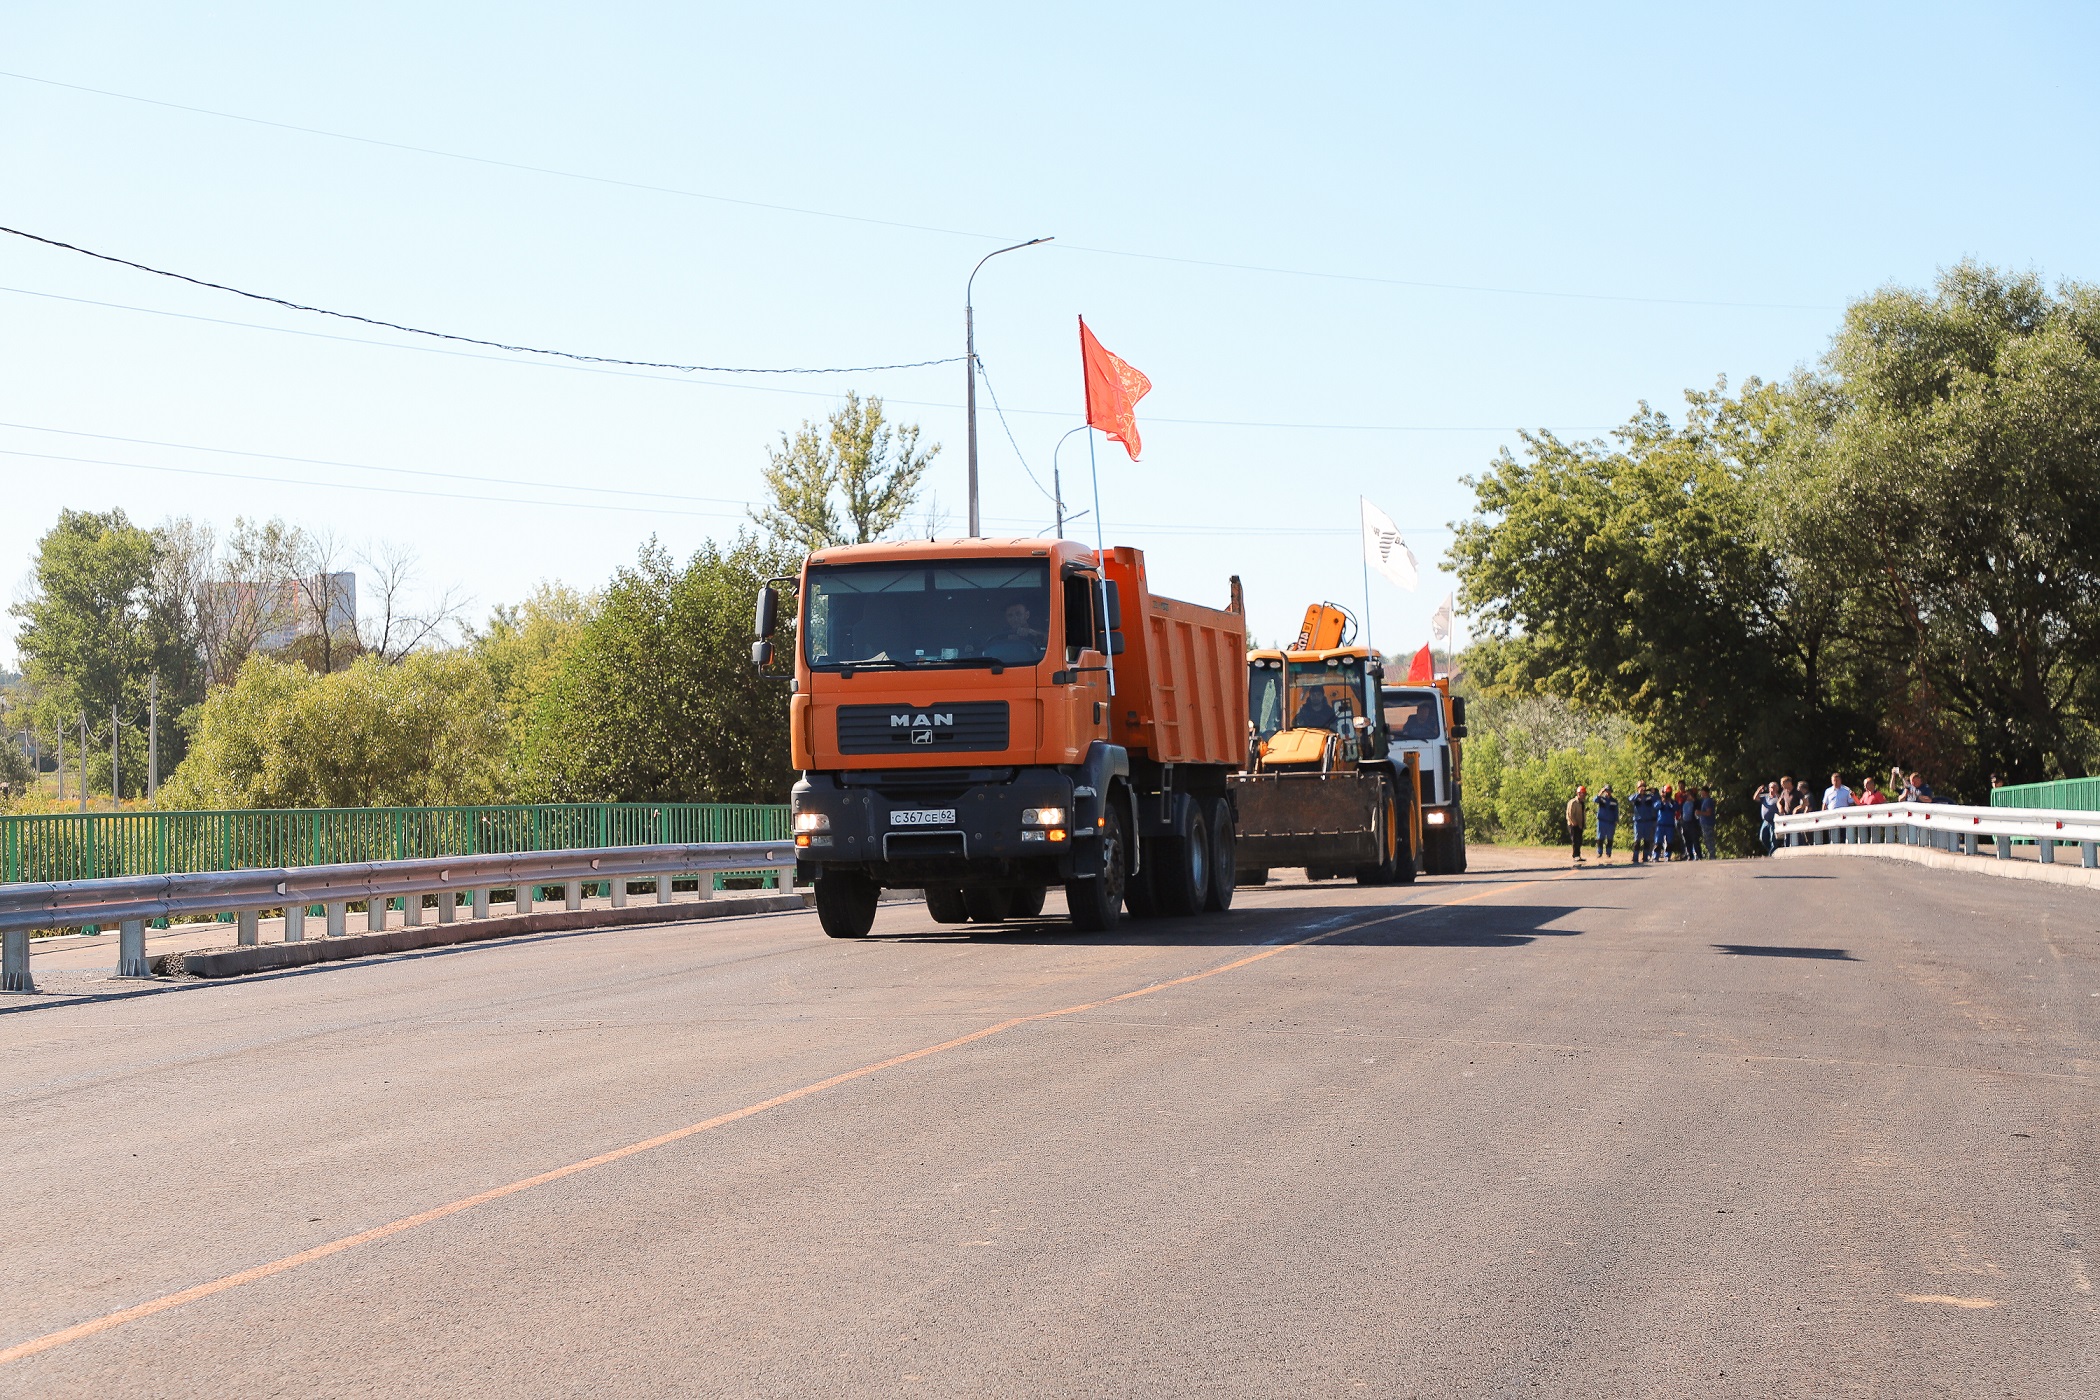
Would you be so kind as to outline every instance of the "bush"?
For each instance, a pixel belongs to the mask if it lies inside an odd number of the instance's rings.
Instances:
[[[161,807],[174,809],[469,805],[498,799],[506,732],[488,672],[464,652],[423,652],[389,665],[372,655],[360,656],[349,668],[326,676],[258,654],[244,663],[233,685],[214,692],[196,711],[191,752],[161,791]]]

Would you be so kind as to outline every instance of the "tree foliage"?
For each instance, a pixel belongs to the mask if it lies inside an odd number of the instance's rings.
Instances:
[[[1505,451],[1473,485],[1479,514],[1460,528],[1453,551],[1467,602],[1488,633],[1474,663],[1505,693],[1549,693],[1636,721],[1648,746],[1736,789],[1763,778],[1895,762],[1930,769],[1943,786],[1981,795],[1989,771],[2021,780],[2081,771],[2093,760],[2100,636],[2100,291],[2069,283],[2052,296],[2036,281],[1965,263],[1945,273],[1932,294],[1886,289],[1853,305],[1819,373],[1688,395],[1685,421],[1677,425],[1645,405],[1608,439],[1568,443],[1546,433],[1524,435],[1521,456]]]
[[[303,666],[256,654],[243,665],[232,685],[215,690],[197,711],[191,752],[162,791],[163,808],[283,808],[484,804],[499,796],[506,732],[489,673],[465,652],[416,652],[391,665],[372,655],[360,656],[343,670],[323,675]]]
[[[763,474],[769,503],[753,512],[753,519],[782,549],[801,555],[832,545],[873,542],[898,527],[916,500],[924,474],[939,450],[938,444],[919,450],[920,429],[915,425],[894,425],[887,419],[882,399],[849,393],[846,402],[823,423],[806,420],[792,436],[783,433],[778,447],[768,449],[769,463]]]
[[[752,608],[762,581],[793,569],[797,560],[746,535],[727,549],[706,544],[682,568],[652,539],[633,566],[619,570],[525,715],[521,782],[527,794],[541,800],[781,802],[792,781],[788,742],[787,700],[781,680],[759,676],[749,663]]]

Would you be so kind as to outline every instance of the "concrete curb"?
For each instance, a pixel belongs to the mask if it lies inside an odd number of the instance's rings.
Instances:
[[[2087,869],[2075,864],[2043,864],[2034,860],[1998,859],[1994,856],[1966,856],[1932,848],[1870,842],[1866,844],[1837,844],[1777,848],[1774,857],[1846,856],[1873,857],[1901,861],[1960,872],[2100,889],[2100,869]]]
[[[557,910],[446,924],[428,924],[379,932],[214,951],[165,954],[150,960],[153,974],[221,978],[374,955],[469,943],[532,933],[675,923],[805,909],[809,906],[804,894],[769,894],[745,897],[717,897],[707,901],[629,906],[623,909]]]

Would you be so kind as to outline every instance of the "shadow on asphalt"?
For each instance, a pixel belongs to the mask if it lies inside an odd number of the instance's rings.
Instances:
[[[1582,930],[1546,926],[1592,906],[1552,905],[1466,905],[1414,904],[1341,911],[1330,905],[1304,906],[1276,905],[1195,919],[1125,917],[1113,933],[1093,935],[1075,933],[1063,918],[978,926],[950,926],[898,934],[879,934],[868,941],[904,943],[989,943],[1035,945],[1252,948],[1309,937],[1327,946],[1510,948],[1528,945],[1539,939],[1577,937]],[[1324,938],[1320,930],[1362,919],[1376,920],[1362,927]],[[1302,933],[1290,931],[1293,915],[1300,916]],[[1280,918],[1286,928],[1273,927]]]
[[[1761,945],[1713,944],[1715,950],[1731,955],[1742,956],[1828,960],[1859,961],[1846,950],[1839,948],[1796,947]]]

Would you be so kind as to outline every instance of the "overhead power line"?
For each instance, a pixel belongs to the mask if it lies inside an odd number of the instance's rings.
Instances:
[[[585,364],[517,360],[509,357],[427,345],[418,345],[229,319],[0,285],[1,293],[229,327],[415,353],[477,360],[505,365],[603,375],[748,392],[836,400],[837,395],[830,391],[746,383],[726,384]],[[1500,433],[1513,431],[1512,425],[1422,425],[1226,420],[1146,414],[1146,422],[1193,426],[1382,433]],[[1077,411],[1016,407],[1011,414],[1055,418],[1075,423],[1081,416]],[[884,396],[885,404],[959,411],[962,405],[948,401],[911,400]],[[1606,431],[1617,424],[1557,424],[1558,431]]]
[[[541,348],[425,329],[366,316],[305,304],[274,296],[250,291],[156,267],[7,226],[0,226],[0,233],[165,278],[298,311],[332,317],[429,338],[526,354],[552,357],[585,363],[692,372],[768,375],[838,375],[910,369],[959,363],[964,357],[948,357],[905,363],[826,368],[764,368],[674,363],[620,358]]]
[[[742,510],[689,509],[666,505],[542,499],[338,480],[312,476],[289,477],[196,466],[185,466],[2,448],[0,456],[294,487],[314,487],[376,494],[548,508],[713,519],[747,519],[752,501],[593,487],[565,487],[552,483],[421,469],[382,466],[153,439],[142,439],[24,424],[0,423],[2,428],[261,460],[324,466],[449,482],[589,492],[746,508]],[[1123,521],[1118,528],[1168,536],[1281,538],[1306,535],[1355,536],[1356,528],[1215,525],[1182,521],[1167,523]],[[986,517],[993,524],[1030,528],[1040,525],[1038,517]],[[1446,526],[1406,526],[1409,534],[1445,533]]]
[[[908,222],[835,210],[781,204],[471,154],[324,129],[0,70],[2,78],[307,135],[533,174],[775,212],[979,240],[1011,241],[1007,235]],[[1831,312],[1842,308],[1824,304],[1690,298],[1587,292],[1447,282],[1213,259],[1060,241],[1053,250],[1251,273],[1462,293],[1684,307]]]

